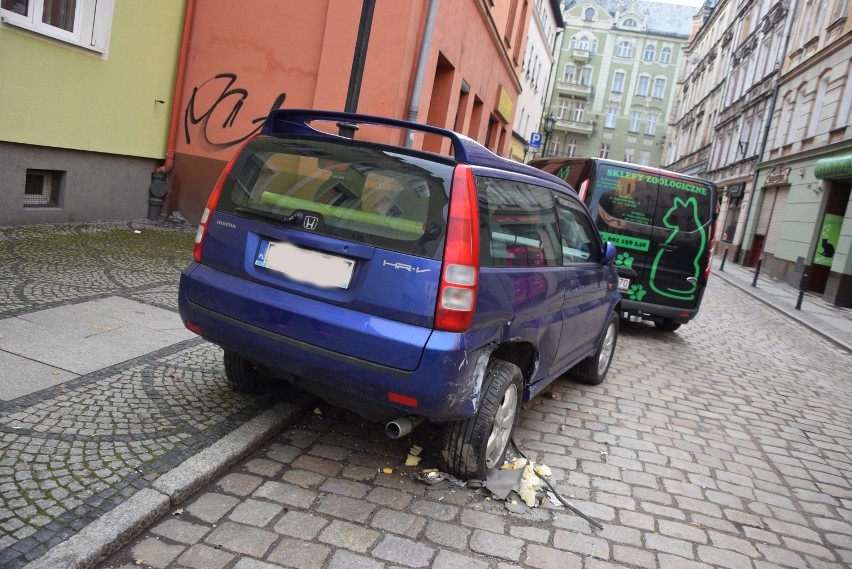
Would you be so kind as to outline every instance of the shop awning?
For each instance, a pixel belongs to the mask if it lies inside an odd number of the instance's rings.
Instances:
[[[852,178],[852,154],[847,155],[822,159],[817,161],[814,168],[814,173],[817,179],[841,179]]]

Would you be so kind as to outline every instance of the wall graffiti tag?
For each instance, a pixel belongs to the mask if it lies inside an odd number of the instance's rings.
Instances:
[[[238,77],[236,73],[221,73],[194,88],[184,114],[184,128],[187,145],[192,142],[191,130],[197,130],[205,143],[217,149],[221,149],[241,143],[260,130],[266,115],[246,121],[239,121],[239,114],[249,96],[248,89],[235,87]],[[282,92],[274,99],[269,111],[280,108],[286,97],[286,93]]]

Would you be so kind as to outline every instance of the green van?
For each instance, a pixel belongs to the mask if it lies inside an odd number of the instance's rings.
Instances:
[[[715,185],[708,181],[656,168],[598,158],[562,158],[535,159],[530,164],[565,180],[575,188],[593,216],[604,241],[611,241],[618,249],[616,263],[619,274],[619,288],[623,296],[621,316],[634,321],[649,320],[662,330],[673,331],[697,315],[710,270],[710,260],[714,243],[714,225],[717,209]]]

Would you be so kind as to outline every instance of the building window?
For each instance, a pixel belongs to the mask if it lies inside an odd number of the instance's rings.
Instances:
[[[606,116],[605,121],[605,127],[610,128],[615,128],[618,112],[618,107],[608,107]]]
[[[599,157],[605,159],[609,157],[610,149],[610,145],[606,143],[602,143],[600,148]]]
[[[653,113],[649,113],[647,118],[647,122],[645,134],[648,135],[655,135],[658,121],[659,115]]]
[[[629,132],[639,132],[641,127],[641,123],[643,114],[642,111],[633,111],[631,114],[631,119],[629,127]]]
[[[625,27],[630,28],[636,28],[638,25],[635,19],[629,18],[624,20],[622,25]]]
[[[596,54],[598,49],[598,42],[597,40],[593,38],[591,42],[590,51],[592,54]]]
[[[632,148],[626,148],[624,152],[624,161],[627,162],[633,162],[634,158],[634,149]]]
[[[563,78],[563,82],[570,83],[574,83],[576,75],[576,67],[571,64],[566,64],[564,69]]]
[[[581,36],[579,39],[578,45],[578,49],[583,50],[588,50],[589,48],[589,38],[585,36]]]
[[[622,93],[624,85],[625,73],[622,71],[616,71],[613,76],[612,92],[617,93]]]
[[[582,85],[589,86],[592,84],[592,75],[593,71],[592,67],[586,67],[582,68],[580,75],[580,79],[579,83]]]
[[[663,47],[660,54],[659,62],[666,64],[671,63],[672,51],[670,47]]]
[[[652,96],[652,98],[663,99],[664,97],[666,82],[666,78],[655,78]]]
[[[581,102],[576,102],[573,111],[571,119],[575,122],[582,122],[583,120],[585,108],[585,103]]]
[[[576,138],[566,140],[566,157],[572,157],[576,156],[577,148],[577,142]]]
[[[594,22],[596,19],[596,12],[594,8],[588,7],[584,12],[583,20],[587,22]]]
[[[641,151],[640,152],[640,157],[639,164],[647,166],[650,165],[650,151],[643,150]]]
[[[628,58],[633,56],[633,43],[626,41],[622,41],[617,45],[616,52],[616,56],[621,57]]]
[[[111,28],[114,0],[0,0],[0,15],[5,23],[84,48],[101,53],[107,53]]]
[[[569,101],[566,99],[560,99],[558,109],[558,118],[563,119],[568,111],[569,107]]]
[[[651,62],[654,60],[656,50],[654,44],[650,44],[645,47],[643,55],[643,60]]]
[[[643,75],[639,77],[637,85],[637,96],[643,96],[647,97],[649,93],[650,83],[650,77],[646,75]]]
[[[24,193],[24,207],[58,207],[61,186],[64,172],[60,171],[38,170],[34,170],[28,169],[26,173]]]

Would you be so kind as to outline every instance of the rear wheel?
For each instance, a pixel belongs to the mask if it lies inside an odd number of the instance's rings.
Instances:
[[[582,361],[573,368],[571,375],[580,382],[590,385],[597,385],[603,382],[610,366],[614,353],[617,341],[619,326],[619,319],[617,313],[612,313],[607,324],[605,331],[598,346],[596,353],[592,356]]]
[[[270,391],[272,386],[269,377],[260,372],[249,360],[231,351],[225,351],[223,359],[226,376],[232,386],[235,390],[247,393],[262,393]]]
[[[665,318],[661,321],[655,322],[655,325],[658,329],[669,332],[672,332],[678,329],[682,324],[677,322],[670,318]]]
[[[474,478],[484,480],[488,470],[498,467],[502,464],[514,427],[520,404],[522,389],[522,373],[516,365],[500,360],[493,360],[488,366],[483,384],[479,408],[473,416],[465,420],[448,423],[444,430],[441,457],[442,467],[449,473],[462,479]]]

